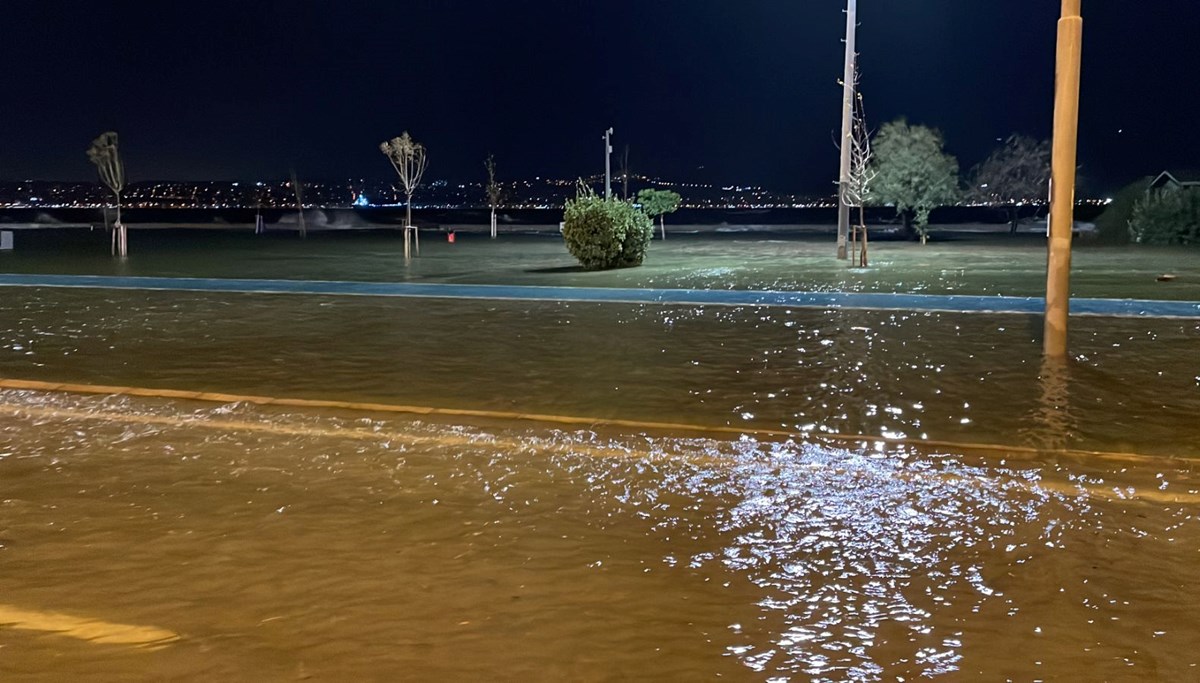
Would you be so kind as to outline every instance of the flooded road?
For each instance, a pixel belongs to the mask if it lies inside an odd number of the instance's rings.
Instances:
[[[0,593],[4,606],[163,629],[179,640],[146,648],[106,644],[24,628],[0,628],[0,671],[9,680],[583,680],[888,680],[945,674],[992,680],[1188,680],[1200,665],[1200,479],[1187,462],[1041,462],[1024,457],[980,459],[907,450],[857,451],[790,443],[639,437],[533,428],[485,429],[348,414],[284,412],[263,407],[0,391]]]
[[[1196,680],[1200,661],[1200,321],[1182,319],[1073,318],[1071,360],[1043,365],[1037,318],[1023,315],[420,299],[5,287],[0,312],[0,378],[583,418],[588,429],[550,421],[388,414],[370,411],[0,388],[0,680],[106,680],[664,680]],[[197,253],[176,264],[181,274],[248,273],[252,263]],[[603,420],[694,425],[690,431],[602,426]],[[336,259],[303,270],[307,278],[349,267]],[[694,282],[638,269],[662,286],[692,286]],[[174,274],[168,257],[133,269]],[[290,273],[299,255],[290,251],[270,276]],[[564,273],[564,283],[596,284],[590,274]],[[772,267],[742,283],[771,285]],[[962,291],[943,271],[937,291]],[[384,262],[367,254],[364,278]]]
[[[1200,320],[1080,318],[1073,321],[1073,361],[1059,371],[1041,367],[1040,320],[1034,316],[771,308],[487,301],[34,288],[7,288],[0,316],[0,377],[20,379],[387,403],[782,430],[1042,446],[1038,425],[1049,421],[1061,447],[1195,457],[1200,453]]]

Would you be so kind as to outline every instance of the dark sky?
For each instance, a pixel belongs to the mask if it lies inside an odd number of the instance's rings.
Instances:
[[[0,179],[92,179],[84,152],[92,138],[106,129],[118,130],[130,179],[260,179],[285,177],[292,166],[305,178],[389,177],[391,170],[377,144],[407,129],[430,149],[430,177],[473,182],[483,175],[482,159],[492,151],[502,177],[573,177],[602,171],[602,132],[614,126],[616,149],[630,144],[632,170],[679,179],[765,184],[775,190],[822,194],[836,177],[837,155],[831,139],[839,124],[844,3],[834,0],[395,0],[377,2],[277,0],[207,1],[5,0],[0,6]],[[867,114],[875,125],[899,116],[941,128],[964,170],[981,160],[998,139],[1013,131],[1047,137],[1051,123],[1055,24],[1060,4],[1052,0],[861,0],[859,40]],[[1163,168],[1200,168],[1199,5],[1194,0],[1086,1],[1080,153],[1085,188],[1096,192]]]

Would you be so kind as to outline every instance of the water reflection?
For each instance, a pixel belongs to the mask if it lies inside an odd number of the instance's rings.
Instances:
[[[1041,369],[1041,350],[1022,317],[899,312],[469,301],[394,301],[352,297],[220,296],[177,292],[105,292],[32,289],[4,292],[11,305],[0,310],[0,376],[13,378],[570,415],[758,428],[811,433],[826,432],[1003,444],[1016,442],[1034,424],[1029,411],[1053,401],[1054,368]],[[1076,358],[1070,370],[1070,447],[1091,450],[1127,450],[1186,456],[1200,455],[1200,394],[1198,390],[1200,322],[1082,319],[1074,325]]]
[[[730,541],[722,550],[692,557],[692,566],[719,561],[736,573],[745,574],[763,590],[760,623],[731,625],[735,640],[728,650],[755,670],[807,680],[873,680],[887,672],[928,677],[957,671],[963,656],[964,620],[998,594],[985,578],[999,548],[1008,568],[1028,557],[1030,544],[1054,543],[1063,531],[1052,523],[1040,532],[1026,528],[1051,501],[1062,516],[1086,514],[1087,505],[1080,501],[1038,489],[1035,472],[1001,476],[980,468],[915,458],[905,459],[789,445],[761,446],[769,452],[768,459],[746,457],[731,470],[693,484],[701,488],[734,489],[740,502],[720,516],[717,523]]]
[[[1036,407],[1028,414],[1028,424],[1021,432],[1022,441],[1028,446],[1049,452],[1068,448],[1077,441],[1077,424],[1071,410],[1070,399],[1071,359],[1047,357],[1043,359],[1038,379],[1040,393]]]
[[[1194,504],[1148,504],[1136,492],[1160,489],[1200,495],[1200,484],[1189,471],[1016,465],[902,451],[833,449],[810,444],[665,438],[497,427],[488,429],[233,405],[217,407],[122,397],[101,398],[5,391],[0,400],[10,410],[0,422],[0,480],[6,481],[2,589],[8,602],[164,625],[184,635],[180,643],[137,664],[165,678],[188,679],[322,677],[449,679],[481,676],[483,665],[526,679],[595,679],[601,671],[651,679],[858,680],[970,675],[984,679],[1069,677],[1084,669],[1105,680],[1121,676],[1114,664],[1136,643],[1135,669],[1177,680],[1198,662],[1200,579],[1194,558],[1200,535]],[[98,670],[112,678],[129,677],[130,660],[49,640],[10,651],[8,662],[51,667],[59,677]],[[1089,495],[1085,487],[1116,488],[1127,500]]]

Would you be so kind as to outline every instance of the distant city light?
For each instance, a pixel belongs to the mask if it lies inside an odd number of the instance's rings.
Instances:
[[[282,179],[271,181],[201,181],[197,182],[155,181],[134,183],[127,188],[125,196],[128,207],[174,209],[295,209],[296,199],[289,181]],[[809,196],[768,190],[762,186],[681,182],[642,175],[630,175],[633,194],[642,187],[676,188],[684,196],[680,208],[757,210],[823,208],[837,207],[833,196]],[[22,182],[0,182],[0,208],[99,208],[112,206],[111,194],[96,182],[26,181]],[[332,182],[303,181],[305,207],[336,208],[358,208],[403,206],[403,200],[390,182],[352,179]],[[504,209],[557,209],[575,195],[577,180],[572,178],[539,178],[507,181],[503,185],[510,190]],[[485,206],[486,196],[481,182],[457,183],[440,180],[432,181],[423,207],[445,209],[477,208]],[[993,199],[965,201],[959,206],[1046,206],[1045,197],[1032,197],[1005,202]],[[1111,202],[1111,198],[1079,198],[1078,205],[1104,206]],[[596,176],[583,181],[596,183]]]

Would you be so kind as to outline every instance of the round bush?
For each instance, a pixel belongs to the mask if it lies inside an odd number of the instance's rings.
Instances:
[[[630,203],[614,199],[605,200],[586,188],[580,191],[579,196],[566,202],[564,218],[563,236],[568,250],[587,270],[600,270],[641,265],[651,238],[653,227],[648,217]]]

